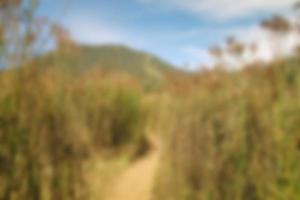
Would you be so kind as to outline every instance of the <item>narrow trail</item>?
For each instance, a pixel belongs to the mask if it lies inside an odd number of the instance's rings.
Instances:
[[[151,151],[144,157],[134,163],[126,170],[124,172],[114,183],[112,187],[109,192],[109,194],[106,200],[151,200],[152,190],[154,185],[155,177],[157,171],[160,155],[160,150],[159,145],[154,145]]]

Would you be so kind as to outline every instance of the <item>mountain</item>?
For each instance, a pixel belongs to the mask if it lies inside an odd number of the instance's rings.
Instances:
[[[64,69],[75,71],[81,71],[87,70],[93,68],[99,68],[105,70],[109,70],[128,73],[135,76],[141,80],[150,80],[154,81],[163,79],[165,72],[179,72],[179,70],[175,68],[170,64],[153,55],[142,51],[138,51],[124,46],[119,46],[107,45],[105,46],[77,46],[63,53],[54,52],[42,58],[41,60],[44,64],[49,65],[58,66]]]

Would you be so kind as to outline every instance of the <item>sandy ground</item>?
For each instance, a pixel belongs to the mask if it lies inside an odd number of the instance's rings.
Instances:
[[[156,146],[144,157],[134,163],[126,170],[121,175],[113,184],[107,196],[106,200],[151,200],[152,191],[158,166],[160,154],[160,149]]]

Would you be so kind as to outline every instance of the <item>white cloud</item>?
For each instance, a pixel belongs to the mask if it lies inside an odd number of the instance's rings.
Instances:
[[[299,45],[300,38],[298,33],[294,30],[282,36],[278,37],[261,28],[260,26],[254,26],[243,29],[236,32],[237,38],[249,46],[250,44],[255,43],[257,44],[257,49],[256,53],[252,54],[246,51],[246,60],[250,62],[254,59],[258,59],[264,61],[268,61],[272,60],[276,56],[281,56],[279,57],[289,56],[293,53],[294,49]]]
[[[228,19],[248,16],[254,14],[258,12],[270,12],[285,9],[293,5],[298,0],[136,0],[146,4],[156,4],[165,6],[191,13],[196,15],[200,15],[206,17],[211,17],[217,19]]]
[[[240,59],[236,59],[227,53],[223,54],[221,61],[224,65],[230,69],[239,69],[245,65],[245,64],[252,63],[255,61],[259,61],[268,62],[274,59],[274,57],[284,57],[289,56],[293,54],[294,50],[300,43],[300,34],[296,31],[291,31],[283,36],[277,37],[269,32],[265,30],[258,25],[254,25],[256,26],[243,27],[232,29],[222,30],[228,34],[228,36],[234,35],[238,40],[245,44],[246,48],[244,53]],[[194,69],[198,67],[210,65],[215,65],[216,63],[207,50],[198,46],[187,46],[183,48],[184,52],[190,60],[190,66]],[[252,43],[257,45],[257,50],[252,52],[251,48]],[[223,44],[218,44],[222,47],[227,48],[224,41]]]
[[[95,21],[95,19],[82,16],[80,17],[75,17],[71,18],[66,22],[66,26],[68,29],[72,38],[76,41],[80,43],[92,45],[106,44],[109,43],[111,44],[124,43],[125,39],[119,30],[116,28],[110,25],[110,26],[103,22],[99,21]]]
[[[250,45],[254,43],[257,45],[257,49],[255,53],[252,52],[248,49],[246,49],[245,56],[245,62],[251,62],[254,60],[270,61],[273,57],[274,52],[272,48],[273,42],[270,37],[270,36],[265,30],[258,26],[249,26],[251,27],[244,28],[237,30],[235,35],[237,36],[238,40],[242,41],[244,43],[249,46]]]
[[[249,27],[246,27],[234,30],[232,30],[233,35],[235,35],[238,41],[240,41],[245,44],[246,49],[240,59],[236,60],[235,58],[231,56],[227,53],[223,54],[223,63],[227,68],[232,69],[239,69],[247,64],[252,63],[256,61],[268,62],[272,61],[276,57],[285,57],[289,56],[293,54],[295,48],[299,45],[300,39],[299,34],[295,31],[290,32],[285,35],[276,37],[276,36],[263,29],[259,26],[253,26]],[[257,48],[256,51],[251,50],[251,45],[255,44]]]
[[[185,46],[182,50],[182,51],[186,56],[189,61],[188,62],[186,68],[187,66],[189,70],[193,70],[198,69],[204,67],[208,67],[213,65],[214,63],[214,61],[212,57],[206,49],[200,48],[199,47],[190,45],[191,46]]]

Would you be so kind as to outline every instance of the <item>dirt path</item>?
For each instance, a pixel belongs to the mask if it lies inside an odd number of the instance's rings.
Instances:
[[[144,157],[136,162],[127,169],[116,181],[113,185],[108,195],[107,200],[151,200],[152,191],[155,179],[156,172],[158,165],[160,154],[159,149],[156,144],[151,151]]]

